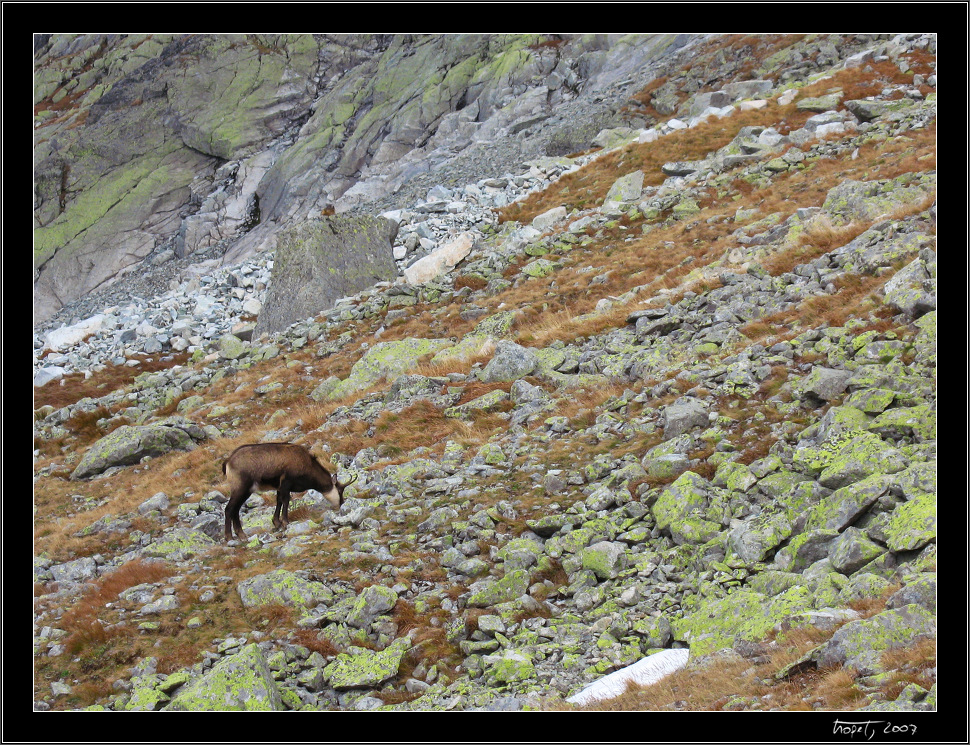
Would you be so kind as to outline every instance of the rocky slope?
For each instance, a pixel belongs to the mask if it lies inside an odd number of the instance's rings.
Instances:
[[[35,466],[35,707],[370,709],[571,708],[563,701],[608,674],[659,654],[683,667],[663,708],[935,709],[936,386],[935,36],[577,39],[172,39],[136,66],[136,51],[154,40],[104,39],[99,58],[126,83],[91,116],[130,116],[146,99],[166,99],[165,119],[134,161],[165,150],[206,201],[163,226],[154,216],[138,219],[149,259],[100,294],[87,294],[37,327]],[[272,279],[274,235],[328,206],[382,210],[400,225],[392,249],[402,273],[274,336],[252,337]],[[313,491],[283,533],[272,532],[272,501],[250,498],[246,545],[223,545],[220,460],[239,443],[259,440],[301,441],[334,466],[348,499],[337,513]],[[214,84],[239,58],[278,66],[258,75],[236,131],[179,85]],[[138,259],[131,231],[98,220],[63,243],[96,236]],[[76,219],[70,208],[55,215],[39,178],[38,246]],[[450,58],[429,108],[409,108],[430,58]],[[375,80],[366,107],[341,87],[341,71],[358,64]],[[458,262],[416,279],[419,262],[458,240],[468,241]],[[93,53],[62,38],[38,44],[41,64]],[[189,250],[164,236],[205,222],[218,229]],[[712,699],[683,693],[693,680],[731,670]],[[256,193],[260,214],[245,230],[229,218]],[[308,156],[352,118],[326,163]],[[383,100],[395,102],[393,124],[368,124]],[[154,365],[129,384],[111,383],[118,371]],[[79,113],[54,114],[60,137]],[[409,80],[408,93],[391,94],[390,77]]]

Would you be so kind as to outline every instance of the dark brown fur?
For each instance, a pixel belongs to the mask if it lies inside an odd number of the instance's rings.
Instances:
[[[241,507],[253,491],[275,489],[278,493],[273,521],[275,527],[281,530],[289,523],[288,510],[291,492],[302,492],[312,488],[323,493],[333,507],[337,510],[342,502],[343,487],[337,484],[330,472],[303,446],[290,443],[263,443],[244,445],[233,451],[223,464],[223,472],[230,486],[230,497],[225,509],[225,541],[231,541],[233,529],[237,537],[245,539],[239,515]]]

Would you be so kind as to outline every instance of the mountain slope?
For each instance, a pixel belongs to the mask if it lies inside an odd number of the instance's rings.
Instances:
[[[563,700],[602,676],[663,650],[689,649],[688,666],[659,684],[598,705],[623,709],[935,709],[936,463],[935,37],[707,39],[691,60],[628,98],[623,117],[655,126],[604,129],[590,152],[535,159],[521,174],[481,172],[464,183],[441,183],[421,200],[397,204],[401,246],[409,236],[472,233],[474,248],[453,270],[421,285],[382,284],[276,336],[243,342],[225,329],[202,333],[202,299],[238,289],[237,303],[260,298],[269,271],[266,254],[177,285],[141,318],[119,307],[105,313],[113,322],[64,354],[64,365],[94,370],[36,389],[35,540],[35,700],[41,708],[207,708],[209,692],[242,669],[249,680],[221,705],[338,709],[573,708]],[[281,535],[271,531],[272,500],[249,499],[246,546],[222,546],[221,459],[236,446],[261,439],[301,442],[329,462],[347,487],[341,511],[329,512],[309,493],[295,502],[291,526]],[[149,371],[113,390],[124,333],[145,321],[159,329],[167,308],[185,328],[180,357],[160,343]],[[478,157],[472,152],[442,168],[460,176]],[[143,442],[161,432],[170,445],[151,452]],[[430,210],[436,201],[465,205],[451,213]]]

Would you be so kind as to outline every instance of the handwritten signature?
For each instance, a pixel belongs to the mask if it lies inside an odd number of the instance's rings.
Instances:
[[[915,737],[916,731],[916,724],[895,724],[890,722],[877,720],[859,721],[841,721],[836,718],[832,734],[839,735],[845,735],[851,738],[858,736],[866,740],[871,740],[876,734],[909,734]]]

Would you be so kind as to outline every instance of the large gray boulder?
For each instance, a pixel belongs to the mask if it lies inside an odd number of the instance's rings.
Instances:
[[[143,457],[154,457],[176,450],[192,450],[196,441],[205,439],[206,433],[197,425],[180,417],[171,417],[161,422],[139,426],[122,426],[99,440],[86,451],[80,462],[71,475],[71,480],[87,479],[112,467],[137,464]]]
[[[398,275],[392,254],[392,242],[397,230],[396,223],[383,217],[367,216],[330,216],[305,222],[280,232],[271,281],[253,336],[281,331],[296,322],[313,316],[332,307],[338,299],[352,295],[380,281],[392,280]]]

